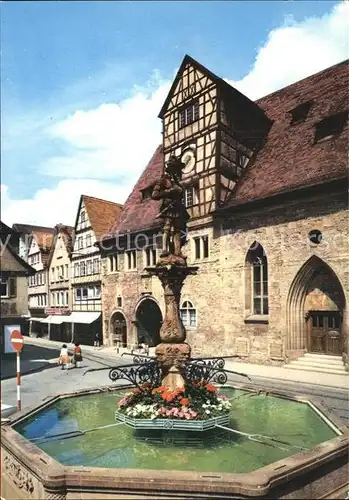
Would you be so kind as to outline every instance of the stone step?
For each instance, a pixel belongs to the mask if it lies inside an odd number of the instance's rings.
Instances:
[[[297,366],[301,369],[301,368],[306,366],[318,368],[321,370],[325,371],[330,370],[334,370],[345,371],[343,363],[339,364],[330,364],[313,361],[307,361],[305,360],[299,359],[291,362],[288,366],[290,365]]]
[[[312,364],[314,363],[324,365],[331,365],[334,367],[338,366],[339,367],[343,367],[343,362],[341,358],[337,360],[331,359],[323,359],[321,358],[319,359],[311,357],[307,358],[305,357],[301,357],[296,360],[291,361],[293,362],[296,361],[301,363],[308,364]]]
[[[326,368],[325,370],[323,367],[317,366],[311,366],[303,365],[291,364],[295,362],[293,362],[286,365],[285,366],[286,368],[295,370],[316,372],[321,373],[331,374],[342,375],[348,375],[344,368],[340,370],[341,369]]]
[[[306,358],[312,358],[330,360],[342,360],[342,356],[338,355],[329,355],[323,354],[309,353],[305,353],[303,357]]]

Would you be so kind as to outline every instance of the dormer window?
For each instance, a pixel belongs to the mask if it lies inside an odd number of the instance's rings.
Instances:
[[[145,199],[150,199],[152,196],[153,189],[153,185],[141,190],[142,196],[142,201],[147,200]]]
[[[179,112],[179,127],[181,128],[186,126],[198,120],[199,118],[199,101],[195,101],[182,108]]]
[[[336,135],[340,134],[343,129],[348,118],[348,112],[346,111],[341,113],[327,117],[319,122],[315,126],[316,130],[315,131],[315,143],[328,139]]]
[[[305,121],[309,113],[310,109],[312,105],[312,101],[308,101],[306,102],[301,104],[296,107],[292,110],[291,111],[292,118],[291,119],[291,125],[299,123]]]

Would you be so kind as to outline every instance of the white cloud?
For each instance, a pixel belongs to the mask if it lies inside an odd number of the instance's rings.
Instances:
[[[15,223],[23,223],[47,226],[53,226],[58,223],[70,225],[74,225],[81,193],[82,194],[88,195],[107,200],[120,203],[124,202],[129,193],[129,186],[122,186],[101,181],[88,179],[67,179],[59,182],[55,188],[51,189],[42,189],[38,190],[32,199],[17,200],[12,197],[9,188],[5,185],[1,185],[1,194],[2,212],[1,219],[8,225]]]
[[[161,82],[155,90],[140,89],[131,97],[118,103],[107,103],[88,111],[80,110],[47,130],[50,137],[63,140],[72,152],[64,156],[53,157],[40,166],[40,170],[47,175],[66,177],[113,178],[124,176],[133,179],[132,175],[137,174],[142,170],[157,146],[161,141],[161,123],[157,116],[169,90],[170,82]]]
[[[54,189],[40,189],[32,200],[14,200],[6,187],[2,199],[2,217],[6,223],[22,221],[35,224],[73,223],[80,194],[84,193],[115,201],[122,202],[127,196],[137,178],[149,160],[156,147],[161,141],[161,122],[157,117],[172,82],[160,80],[159,73],[154,72],[149,82],[143,87],[134,87],[128,99],[104,103],[93,109],[82,107],[63,119],[55,119],[55,125],[46,126],[42,134],[45,144],[61,144],[63,153],[54,155],[36,168],[42,174],[69,179],[60,181]],[[330,13],[318,18],[310,18],[298,23],[288,17],[282,26],[271,31],[266,41],[257,51],[255,61],[249,73],[239,81],[226,80],[252,99],[256,99],[334,64],[348,57],[348,32],[349,2],[343,2],[335,6]],[[35,136],[40,132],[36,128]]]
[[[336,5],[330,13],[318,18],[310,18],[298,23],[288,16],[283,26],[271,31],[266,42],[258,51],[253,67],[249,73],[239,81],[226,80],[233,86],[252,99],[257,99],[348,58],[348,45],[349,35],[348,31],[349,11],[349,2],[344,2]]]

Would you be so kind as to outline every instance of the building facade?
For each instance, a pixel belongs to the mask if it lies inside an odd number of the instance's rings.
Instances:
[[[74,339],[84,343],[93,343],[96,333],[102,335],[101,279],[101,252],[96,242],[103,238],[121,211],[121,205],[82,194],[80,201],[75,226],[75,238],[73,250],[71,257],[72,275],[71,281],[72,289],[72,310],[71,321]]]
[[[159,203],[151,199],[152,188],[172,153],[181,158],[184,165],[182,182],[185,188],[184,198],[190,217],[185,251],[188,264],[200,266],[198,274],[187,279],[182,291],[181,316],[195,355],[236,354],[249,361],[282,363],[307,352],[345,356],[348,350],[349,249],[347,188],[348,184],[347,159],[347,107],[348,63],[344,62],[253,102],[190,57],[186,55],[159,115],[163,124],[163,144],[159,146],[128,199],[112,231],[104,238],[103,261],[103,332],[106,343],[112,344],[120,340],[131,345],[145,339],[149,345],[157,345],[164,309],[161,285],[143,271],[146,266],[154,265],[161,245]]]
[[[4,354],[12,352],[10,344],[10,336],[13,329],[19,329],[23,335],[28,334],[28,317],[29,317],[27,296],[28,288],[28,277],[35,273],[34,269],[30,266],[22,259],[18,256],[19,236],[14,231],[0,221],[1,266],[0,275],[0,291],[1,305],[0,318],[1,340],[1,353]]]
[[[49,291],[48,262],[54,235],[54,228],[43,231],[37,230],[32,232],[32,236],[30,240],[30,246],[28,252],[28,262],[35,270],[35,274],[29,277],[28,282],[28,301],[30,316],[30,334],[40,336],[47,335],[47,324],[45,320],[47,316],[46,312],[49,302]]]
[[[74,228],[60,224],[55,227],[55,234],[48,262],[49,290],[49,303],[46,309],[48,328],[48,337],[53,340],[71,341],[72,335],[70,317],[72,309],[71,276],[71,258],[74,242]]]

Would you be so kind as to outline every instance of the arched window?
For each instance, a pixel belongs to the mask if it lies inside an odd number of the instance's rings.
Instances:
[[[246,259],[245,273],[246,279],[246,309],[247,314],[256,315],[268,315],[269,311],[268,300],[268,264],[264,249],[258,242],[254,242],[251,246],[247,254]]]
[[[182,306],[180,312],[181,318],[184,326],[187,327],[196,327],[197,322],[196,315],[196,310],[191,301],[187,300],[182,303]]]

